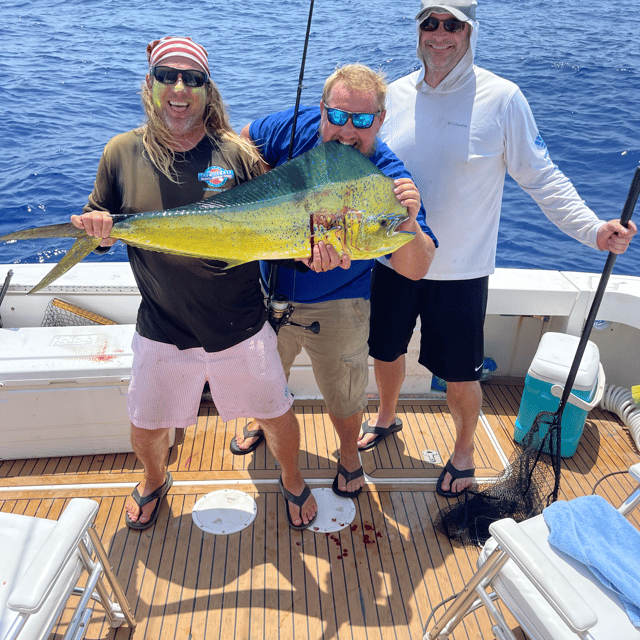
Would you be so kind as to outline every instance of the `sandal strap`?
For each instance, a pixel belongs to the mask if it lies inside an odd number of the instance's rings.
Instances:
[[[465,478],[474,477],[475,473],[475,468],[466,469],[462,470],[456,468],[450,460],[445,464],[445,469],[452,477],[452,481],[459,479]]]
[[[131,496],[139,507],[141,508],[153,500],[161,498],[164,492],[164,489],[167,484],[169,475],[168,474],[163,485],[162,485],[147,496],[141,497],[138,491],[138,484],[134,489]]]
[[[369,425],[369,420],[367,420],[366,425],[362,427],[362,434],[364,435],[366,434],[383,435],[388,433],[390,429],[391,429],[398,424],[395,422],[386,427],[377,426],[373,427]]]
[[[351,472],[346,470],[339,462],[338,464],[338,474],[342,475],[347,483],[360,477],[364,475],[363,467],[361,466],[356,470]]]
[[[301,508],[304,504],[308,498],[311,493],[311,491],[306,483],[303,491],[300,495],[296,495],[287,490],[284,486],[280,478],[280,488],[283,495],[286,499]]]
[[[263,434],[264,432],[262,428],[252,430],[248,430],[249,425],[256,421],[252,421],[252,422],[245,425],[244,424],[243,430],[243,434],[245,439],[251,437],[257,437]]]

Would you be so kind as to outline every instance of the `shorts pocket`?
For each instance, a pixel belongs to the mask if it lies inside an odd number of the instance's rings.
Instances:
[[[368,328],[370,317],[370,301],[363,298],[355,298],[350,300],[350,302],[352,305],[352,310],[354,319],[359,323],[366,324]]]

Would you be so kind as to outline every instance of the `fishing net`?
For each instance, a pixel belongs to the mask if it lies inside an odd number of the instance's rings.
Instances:
[[[45,327],[66,326],[107,325],[117,324],[109,319],[88,310],[59,299],[55,298],[48,303],[41,326]]]
[[[559,426],[556,412],[540,412],[536,418],[531,428],[513,453],[505,470],[490,484],[481,485],[477,491],[467,490],[456,504],[451,505],[440,512],[434,524],[436,530],[450,538],[467,546],[482,546],[490,536],[489,525],[493,522],[507,517],[519,522],[539,514],[546,507],[557,482],[559,471],[559,459],[557,455],[551,456],[542,451],[556,452],[559,439]]]

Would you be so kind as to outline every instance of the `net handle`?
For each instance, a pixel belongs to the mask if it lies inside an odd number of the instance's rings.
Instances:
[[[588,315],[585,323],[575,357],[572,364],[562,396],[558,413],[566,405],[574,383],[586,346],[609,280],[617,255],[610,251]],[[635,208],[640,192],[640,166],[635,171],[631,185],[623,210],[620,221],[623,226],[627,227]]]
[[[556,476],[552,500],[556,502],[558,495],[560,470],[561,462],[561,422],[563,413],[573,387],[581,361],[587,345],[595,319],[605,292],[617,255],[610,251],[608,256],[588,315],[586,319],[574,359],[571,366],[556,415],[555,422],[558,429],[555,454]],[[623,226],[627,227],[635,208],[640,192],[640,167],[637,167],[634,174],[621,216],[620,221]]]

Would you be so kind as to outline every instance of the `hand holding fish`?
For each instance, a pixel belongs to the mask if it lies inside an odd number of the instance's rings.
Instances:
[[[320,242],[313,247],[312,257],[299,260],[314,272],[327,272],[339,266],[344,269],[348,269],[351,264],[351,258],[346,254],[339,255],[336,250],[332,245],[327,245],[323,242]]]
[[[435,254],[435,244],[421,229],[416,219],[420,209],[421,198],[416,186],[410,178],[401,178],[394,180],[394,192],[399,203],[406,208],[409,218],[398,225],[398,231],[410,232],[414,234],[413,240],[393,252],[389,260],[391,265],[398,273],[412,280],[420,280],[427,272]]]
[[[621,254],[625,252],[630,243],[632,238],[637,232],[637,226],[630,220],[626,228],[616,219],[603,224],[598,231],[597,238],[597,244],[599,249],[603,251],[610,251],[615,254]]]
[[[406,208],[410,218],[398,226],[398,230],[414,231],[415,221],[419,212],[421,200],[420,195],[416,186],[410,178],[400,178],[394,180],[394,192],[399,203]]]
[[[107,212],[95,210],[81,215],[71,215],[71,223],[76,227],[84,230],[90,236],[101,238],[100,246],[105,247],[113,246],[118,239],[109,237],[113,226],[113,220]]]

